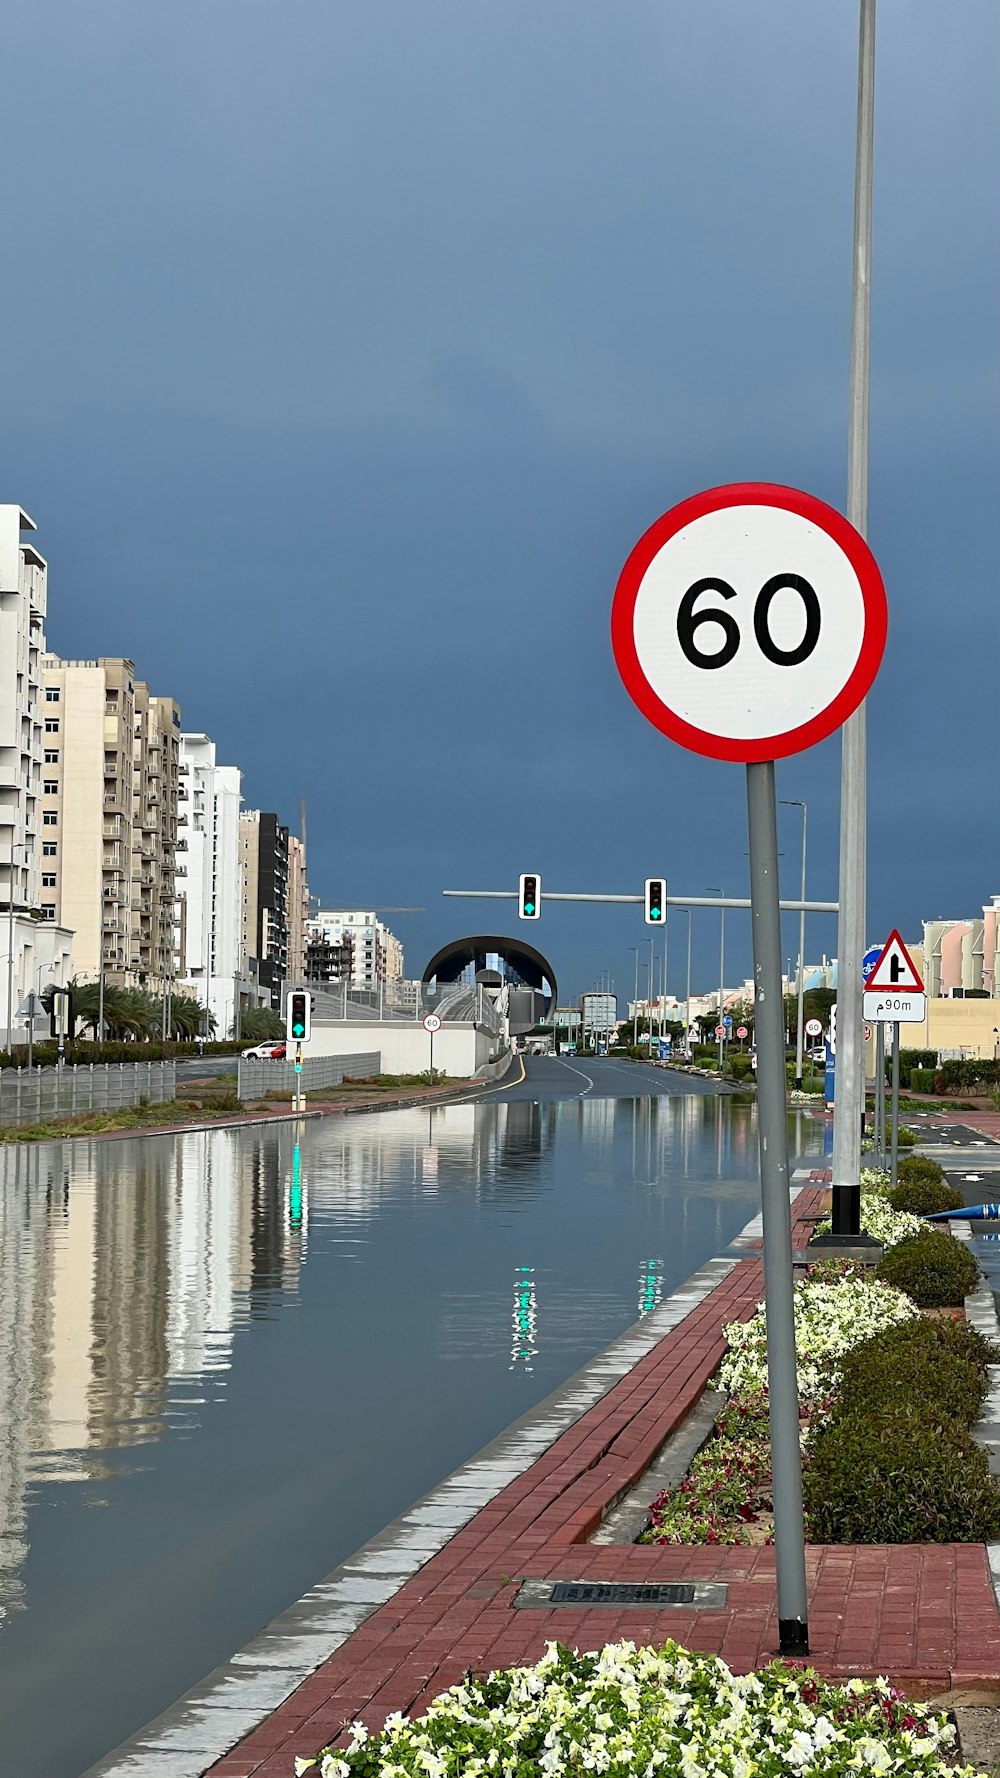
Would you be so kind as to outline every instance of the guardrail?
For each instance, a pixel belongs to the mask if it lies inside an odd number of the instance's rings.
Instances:
[[[174,1061],[159,1062],[73,1065],[32,1069],[5,1069],[0,1072],[0,1126],[17,1127],[92,1112],[134,1108],[143,1101],[160,1105],[176,1098],[176,1075]]]
[[[309,1092],[342,1084],[345,1078],[366,1080],[378,1076],[381,1071],[381,1052],[367,1052],[353,1055],[304,1057],[301,1079],[302,1090]],[[293,1063],[261,1061],[240,1057],[238,1065],[237,1096],[244,1101],[259,1099],[272,1092],[293,1093],[296,1077]]]

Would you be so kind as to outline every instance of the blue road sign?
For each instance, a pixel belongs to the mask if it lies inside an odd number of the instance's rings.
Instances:
[[[868,948],[864,954],[862,961],[862,974],[865,984],[869,980],[884,947],[879,944]]]
[[[733,1017],[730,1015],[724,1015],[723,1022],[722,1020],[724,1026],[727,1031],[732,1029],[733,1023]]]

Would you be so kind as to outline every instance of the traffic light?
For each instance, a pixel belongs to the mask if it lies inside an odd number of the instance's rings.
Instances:
[[[536,919],[540,918],[541,882],[540,876],[533,874],[526,875],[522,874],[519,880],[519,917],[523,919]]]
[[[286,1032],[288,1041],[299,1043],[308,1041],[311,1035],[311,995],[302,989],[289,992],[287,1001]]]
[[[661,925],[665,923],[667,896],[667,884],[665,879],[645,879],[645,923],[652,925]]]

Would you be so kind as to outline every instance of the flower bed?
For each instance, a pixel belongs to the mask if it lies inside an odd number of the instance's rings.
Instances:
[[[970,1433],[985,1394],[986,1343],[963,1323],[927,1323],[916,1304],[957,1302],[974,1283],[974,1261],[949,1235],[933,1233],[919,1217],[893,1209],[887,1198],[889,1175],[869,1169],[862,1177],[862,1223],[885,1242],[884,1278],[830,1261],[815,1267],[794,1289],[794,1303],[807,1521],[818,1542],[978,1541],[1000,1534],[1000,1491]],[[762,1304],[751,1319],[724,1328],[729,1348],[718,1378],[731,1397],[711,1440],[695,1458],[682,1485],[655,1498],[645,1540],[685,1544],[752,1544],[773,1540],[772,1491],[767,1402],[766,1321]]]
[[[835,1685],[778,1663],[746,1676],[735,1676],[718,1657],[691,1654],[670,1641],[659,1651],[624,1642],[582,1655],[552,1643],[536,1666],[502,1671],[455,1686],[435,1700],[420,1719],[391,1715],[380,1734],[371,1737],[360,1723],[352,1724],[346,1748],[324,1750],[314,1761],[296,1760],[297,1778],[318,1764],[321,1778],[530,1778],[535,1774],[605,1773],[608,1778],[673,1777],[778,1778],[790,1773],[827,1778],[851,1772],[971,1778],[972,1768],[955,1766],[956,1736],[953,1725],[938,1710],[906,1701],[883,1680]]]

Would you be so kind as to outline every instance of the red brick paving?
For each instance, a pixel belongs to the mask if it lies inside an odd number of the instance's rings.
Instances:
[[[538,1659],[549,1639],[589,1648],[621,1637],[656,1645],[671,1637],[696,1650],[718,1653],[738,1672],[766,1663],[777,1651],[773,1549],[591,1545],[585,1541],[618,1491],[638,1478],[663,1439],[684,1419],[723,1356],[722,1323],[752,1315],[762,1292],[762,1265],[745,1259],[688,1317],[414,1575],[266,1720],[211,1769],[212,1778],[290,1778],[295,1755],[310,1756],[359,1716],[375,1731],[391,1710],[418,1712],[470,1667],[480,1670]],[[970,1685],[1000,1694],[1000,1620],[983,1545],[812,1547],[807,1552],[812,1663],[829,1677],[887,1673],[913,1696],[927,1697]],[[719,1580],[729,1585],[725,1610],[514,1609],[514,1596],[525,1577],[576,1580]],[[793,1243],[802,1245],[825,1194],[814,1187],[797,1199]]]

